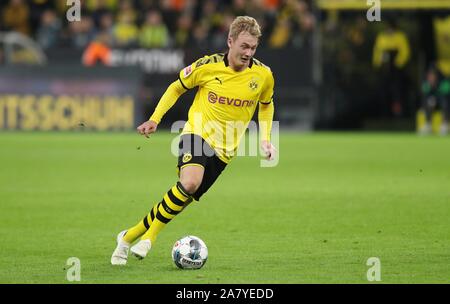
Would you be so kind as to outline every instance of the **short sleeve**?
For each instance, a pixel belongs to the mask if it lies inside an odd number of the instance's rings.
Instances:
[[[205,76],[207,72],[207,67],[206,63],[210,62],[209,55],[199,59],[190,65],[181,70],[179,74],[179,80],[184,88],[188,90],[201,85],[205,79]]]
[[[273,101],[274,87],[274,78],[272,73],[270,70],[267,72],[267,76],[264,83],[264,87],[259,99],[259,102],[263,104],[268,104],[272,102]]]

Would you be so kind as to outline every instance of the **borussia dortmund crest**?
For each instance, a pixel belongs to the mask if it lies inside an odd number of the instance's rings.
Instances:
[[[249,84],[249,88],[254,91],[258,88],[258,84],[255,78],[252,78],[252,79]]]
[[[192,154],[188,152],[183,154],[183,158],[182,159],[183,163],[185,163],[191,160],[192,158]]]

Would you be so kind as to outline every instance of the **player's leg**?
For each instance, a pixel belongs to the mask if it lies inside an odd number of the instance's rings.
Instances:
[[[181,152],[178,163],[180,169],[180,181],[166,193],[161,203],[155,205],[149,215],[136,225],[135,230],[139,234],[145,229],[148,231],[143,235],[140,242],[131,248],[132,253],[139,258],[145,257],[159,233],[165,225],[186,207],[193,199],[198,200],[212,185],[226,166],[214,153],[214,150],[202,140],[200,141],[202,154],[192,153],[186,150],[187,145],[183,148],[182,142],[192,142],[191,148],[195,146],[194,141],[198,143],[199,137],[194,135],[185,135],[183,140],[179,143]],[[204,147],[207,151],[206,156],[203,152]],[[135,240],[135,235],[133,240],[129,239],[130,243]],[[128,232],[124,239],[130,236]],[[150,228],[149,230],[147,226],[146,221]]]
[[[166,193],[162,201],[153,207],[152,211],[151,220],[149,227],[141,237],[141,241],[132,248],[132,253],[138,257],[144,257],[156,239],[157,236],[163,227],[187,206],[192,200],[191,194],[194,193],[201,183],[203,177],[206,160],[207,159],[203,152],[203,141],[201,137],[193,134],[186,134],[181,136],[179,146],[178,169],[179,167],[179,182]]]
[[[144,234],[136,245],[131,248],[131,253],[138,258],[144,258],[147,254],[158,235],[165,226],[191,202],[192,198],[191,196],[201,185],[204,172],[203,166],[192,164],[183,167],[180,171],[180,181],[165,194],[162,201],[155,207],[155,215],[149,229]]]
[[[126,230],[126,233],[123,238],[124,241],[130,244],[132,243],[144,234],[150,227],[157,213],[157,211],[161,203],[157,203],[151,208],[149,213],[141,220],[134,226]],[[185,159],[183,155],[187,153],[190,155],[194,139],[192,135],[183,135],[180,140],[180,156],[178,160],[178,172],[180,171],[179,169]],[[194,161],[199,162],[199,158],[192,159],[192,155],[189,161]]]
[[[117,245],[112,255],[111,260],[111,264],[116,265],[126,265],[128,257],[128,253],[131,243],[132,243],[149,229],[152,222],[155,217],[156,211],[159,205],[160,204],[156,204],[146,216],[134,226],[126,230],[120,232],[117,237]]]
[[[134,226],[127,230],[121,231],[117,237],[117,246],[112,255],[111,262],[114,265],[126,265],[130,244],[142,235],[142,239],[139,243],[132,247],[131,251],[137,258],[144,258],[151,248],[151,244],[155,241],[157,236],[163,227],[189,204],[192,200],[188,190],[185,189],[182,182],[179,182],[174,186],[164,195],[163,200],[159,203],[154,205],[149,214]],[[201,182],[201,177],[203,174],[203,167],[194,166],[183,168],[181,172],[182,180],[188,189],[198,188],[198,186]],[[198,181],[196,185],[196,180]]]
[[[173,195],[170,195],[170,191],[166,194],[157,211],[155,219],[149,229],[142,237],[142,239],[149,239],[153,242],[155,241],[158,234],[165,226],[168,223],[192,201],[191,195],[198,189],[202,181],[204,171],[204,167],[193,165],[184,166],[180,171],[180,180],[177,194],[175,189],[171,189]]]
[[[130,244],[134,242],[135,240],[141,236],[149,229],[152,222],[155,216],[157,204],[156,204],[146,216],[134,226],[126,230],[126,232],[123,238],[123,240]]]
[[[194,148],[201,149],[202,139],[197,136],[186,134],[181,137],[179,146],[180,152],[178,162],[178,170],[182,185],[184,184],[186,191],[189,191],[192,186],[191,181],[195,182],[195,178],[190,175],[203,175],[195,172],[203,169],[205,160],[201,151],[194,155]],[[154,205],[150,212],[140,221],[134,226],[128,229],[124,237],[124,241],[131,244],[140,237],[144,235],[149,229],[157,213],[160,203]],[[194,165],[199,166],[199,168],[190,170],[184,170],[183,175],[180,169],[187,165]]]
[[[126,230],[126,232],[124,235],[123,240],[129,244],[133,243],[137,239],[142,236],[148,231],[153,221],[162,202],[154,205],[150,212],[140,221],[134,226]],[[201,175],[194,171],[203,170],[203,167],[198,167],[191,170],[182,170],[180,178],[181,183],[186,191],[190,191],[193,186],[191,182],[196,180],[195,176],[191,177],[191,175],[195,175],[199,176]],[[173,194],[174,189],[170,189],[168,193]],[[183,210],[184,208],[189,204],[187,204],[183,206]],[[196,191],[194,190],[192,193]]]
[[[128,255],[129,248],[130,244],[124,241],[123,242],[123,237],[126,232],[126,230],[120,232],[117,236],[117,245],[111,257],[111,264],[114,265],[124,265],[127,263]]]
[[[226,163],[222,161],[215,155],[211,156],[213,157],[208,157],[206,163],[205,170],[202,182],[199,187],[192,196],[195,200],[199,201],[202,196],[209,190],[216,181],[227,165]]]
[[[151,246],[151,239],[155,239],[157,235],[162,228],[162,224],[165,224],[188,205],[192,200],[190,193],[186,190],[181,182],[176,183],[164,196],[161,202],[154,205],[148,214],[134,226],[119,233],[117,237],[117,246],[112,254],[111,261],[112,265],[126,265],[130,244],[140,237],[149,232],[145,242],[140,242],[138,247],[134,246],[134,251],[148,251]],[[180,154],[178,160],[178,168],[182,168],[187,165],[193,164],[197,167],[193,169],[183,170],[182,179],[188,189],[191,189],[195,183],[201,183],[201,179],[193,177],[202,175],[204,166],[205,158],[201,152],[193,150],[196,145],[201,145],[202,141],[200,137],[192,135],[182,135],[180,142]],[[152,231],[151,235],[149,231],[152,224],[157,219],[158,223]],[[139,250],[139,246],[144,248]]]

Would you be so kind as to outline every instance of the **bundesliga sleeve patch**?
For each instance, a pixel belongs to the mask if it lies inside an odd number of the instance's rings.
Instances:
[[[183,70],[183,77],[185,78],[189,76],[192,72],[192,66],[190,65],[186,67]]]

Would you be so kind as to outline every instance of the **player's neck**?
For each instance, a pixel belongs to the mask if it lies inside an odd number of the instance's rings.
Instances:
[[[227,58],[230,68],[236,72],[240,72],[245,70],[248,66],[248,64],[246,65],[242,65],[240,66],[236,64],[235,63],[232,57],[228,51],[227,56]]]

